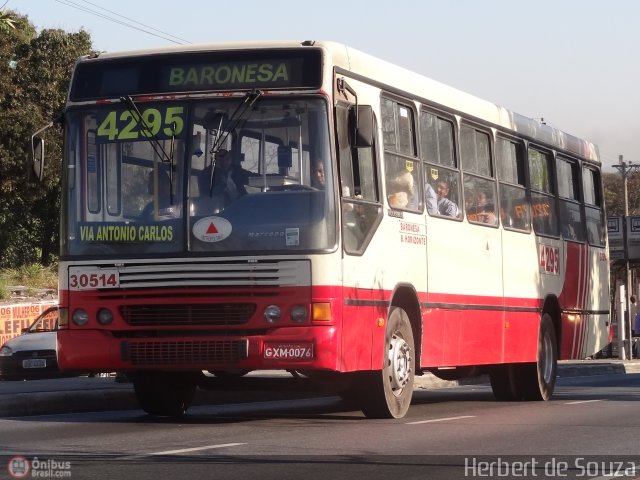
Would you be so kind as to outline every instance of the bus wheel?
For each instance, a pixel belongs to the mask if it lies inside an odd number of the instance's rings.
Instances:
[[[539,332],[536,363],[518,365],[518,370],[516,373],[516,377],[518,384],[518,390],[525,400],[541,400],[546,401],[550,399],[553,393],[555,386],[557,369],[558,351],[557,339],[553,322],[549,314],[545,313],[542,317]]]
[[[179,416],[185,413],[192,401],[195,393],[196,384],[189,373],[167,372],[142,372],[131,375],[136,395],[141,408],[151,416]]]
[[[489,372],[489,377],[492,390],[495,398],[500,401],[513,401],[518,399],[518,394],[514,376],[514,366],[510,364],[494,365]]]
[[[413,391],[415,368],[415,356],[414,341],[411,326],[406,312],[401,308],[393,307],[390,312],[385,331],[385,345],[384,364],[382,370],[366,373],[362,379],[363,387],[360,397],[360,405],[363,412],[368,418],[400,418],[405,415],[410,405]]]

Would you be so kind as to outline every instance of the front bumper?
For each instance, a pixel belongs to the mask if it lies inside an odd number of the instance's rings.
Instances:
[[[306,369],[341,370],[337,329],[332,326],[309,326],[273,329],[266,334],[246,335],[199,335],[195,332],[185,332],[183,336],[118,338],[108,331],[96,330],[58,330],[58,361],[61,369],[88,371],[173,370],[282,369]]]

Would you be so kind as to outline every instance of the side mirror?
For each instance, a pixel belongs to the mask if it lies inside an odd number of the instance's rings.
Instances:
[[[42,181],[44,174],[44,164],[45,156],[44,149],[44,139],[38,135],[51,127],[55,124],[62,123],[63,115],[60,115],[51,122],[34,133],[31,137],[31,159],[32,167],[36,177],[40,181]]]
[[[38,181],[42,181],[44,174],[44,139],[35,135],[31,137],[31,155],[32,167],[36,177]]]
[[[353,133],[353,137],[351,140],[351,147],[362,148],[370,147],[374,144],[375,126],[375,119],[372,107],[369,105],[358,105],[350,108],[349,123],[349,130]]]

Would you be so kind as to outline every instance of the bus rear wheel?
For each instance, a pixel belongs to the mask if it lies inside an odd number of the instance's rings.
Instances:
[[[497,365],[491,368],[489,374],[492,390],[497,400],[506,401],[523,400],[537,401],[550,399],[554,391],[556,379],[558,355],[558,349],[556,332],[550,315],[545,313],[541,320],[539,331],[537,351],[537,361],[533,363],[511,364]]]
[[[195,393],[196,383],[189,373],[173,372],[140,372],[132,375],[134,390],[141,408],[151,416],[178,416],[183,415],[191,404]]]
[[[390,312],[385,331],[384,362],[382,370],[371,372],[366,372],[361,379],[360,407],[367,418],[402,418],[408,410],[412,399],[415,370],[415,353],[413,333],[407,314],[402,308],[393,307]]]
[[[538,339],[537,356],[537,361],[534,363],[518,365],[516,374],[517,388],[520,394],[525,400],[542,401],[546,401],[550,399],[553,394],[555,387],[557,369],[558,353],[558,348],[556,332],[550,315],[545,312],[541,320]]]
[[[515,366],[512,364],[504,364],[502,365],[496,365],[492,367],[489,373],[490,384],[495,398],[500,401],[510,401],[519,400],[515,378]]]

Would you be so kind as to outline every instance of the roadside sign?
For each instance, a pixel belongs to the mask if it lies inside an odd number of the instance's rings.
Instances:
[[[622,217],[616,216],[607,217],[607,225],[609,244],[609,257],[611,261],[622,260],[624,259],[624,246]]]

